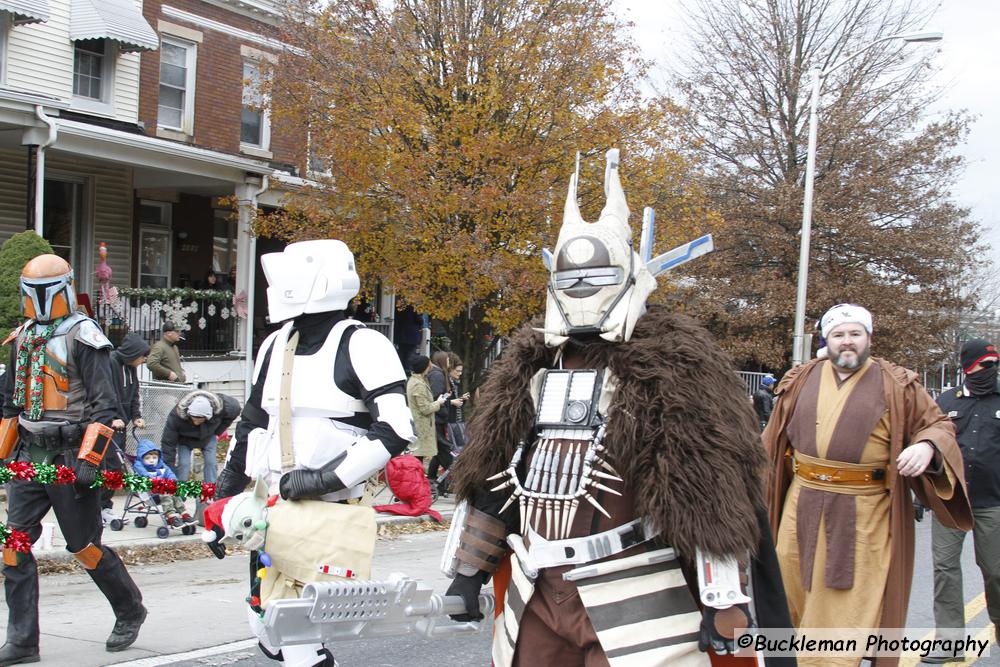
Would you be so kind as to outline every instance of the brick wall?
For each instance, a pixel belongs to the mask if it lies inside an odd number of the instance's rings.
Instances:
[[[240,29],[268,36],[277,36],[273,26],[198,0],[144,0],[144,15],[155,30],[160,19],[204,33],[203,40],[197,47],[197,76],[195,86],[194,131],[193,144],[231,154],[240,154],[240,117],[242,104],[243,66],[242,45],[266,52],[266,48],[258,44],[245,42],[233,36],[162,14],[163,4]],[[139,118],[145,125],[147,135],[156,136],[159,83],[159,51],[144,52],[141,57]],[[275,163],[294,165],[301,170],[305,167],[306,133],[288,128],[281,131],[272,124],[270,147]]]

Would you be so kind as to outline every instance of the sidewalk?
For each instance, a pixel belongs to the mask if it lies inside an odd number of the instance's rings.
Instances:
[[[157,538],[156,529],[164,524],[158,515],[149,515],[147,527],[136,528],[132,519],[135,515],[129,515],[131,520],[119,531],[115,531],[105,526],[101,542],[113,548],[167,545],[200,540],[201,527],[192,535],[183,535],[180,529],[171,529],[167,538]],[[66,545],[53,512],[50,511],[43,521],[43,536],[32,546],[35,557],[40,560],[62,560],[72,558],[71,554],[65,549]],[[421,521],[432,520],[430,516],[410,517],[379,513],[377,519],[378,525],[416,523]],[[449,521],[454,511],[455,504],[453,495],[434,502],[433,508],[442,514],[444,521]],[[114,498],[116,516],[120,516],[127,496],[119,492]],[[375,504],[390,504],[389,495],[386,491],[375,498]],[[6,502],[0,514],[0,521],[6,522]],[[189,512],[194,510],[194,500],[188,500]],[[51,535],[46,535],[46,530],[51,530]],[[44,528],[49,523],[52,528]]]

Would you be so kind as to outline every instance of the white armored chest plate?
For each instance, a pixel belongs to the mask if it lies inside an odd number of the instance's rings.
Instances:
[[[352,320],[345,320],[337,323],[329,333],[325,343],[316,353],[309,355],[294,355],[290,399],[293,417],[309,417],[346,418],[367,410],[363,402],[347,394],[335,384],[335,363],[339,345],[345,331],[358,323]],[[288,323],[282,328],[274,339],[260,406],[272,417],[278,415],[280,399],[281,378],[284,371],[284,352],[292,324]]]

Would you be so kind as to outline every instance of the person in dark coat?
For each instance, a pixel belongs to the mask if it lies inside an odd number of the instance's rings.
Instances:
[[[215,483],[217,478],[217,465],[216,456],[217,438],[224,433],[240,413],[241,407],[237,400],[229,396],[201,390],[195,390],[182,397],[168,418],[161,437],[162,457],[164,462],[174,470],[179,480],[187,481],[191,471],[191,458],[194,449],[201,449],[204,459],[204,482]]]
[[[422,338],[423,318],[414,311],[413,307],[408,305],[402,310],[396,312],[394,327],[394,340],[400,360],[404,369],[409,369],[411,357],[415,354]]]
[[[771,415],[775,398],[773,391],[776,380],[772,375],[766,375],[761,380],[761,385],[753,395],[753,404],[762,430],[767,424]]]
[[[436,490],[438,473],[440,468],[448,469],[452,465],[453,459],[450,442],[448,436],[448,417],[447,410],[439,410],[435,415],[435,428],[437,444],[437,454],[429,461],[427,475],[433,490]],[[451,398],[449,352],[439,351],[431,355],[432,367],[427,377],[431,390],[432,395],[436,400],[445,395],[446,400]]]
[[[112,378],[119,406],[119,416],[111,423],[116,432],[113,441],[118,449],[104,458],[105,469],[118,471],[122,469],[119,453],[125,449],[125,430],[130,422],[137,428],[145,428],[145,423],[141,413],[141,409],[137,369],[145,363],[151,346],[137,333],[131,332],[125,335],[117,349],[111,352],[110,357]],[[101,489],[102,519],[106,525],[114,517],[112,510],[114,490]]]

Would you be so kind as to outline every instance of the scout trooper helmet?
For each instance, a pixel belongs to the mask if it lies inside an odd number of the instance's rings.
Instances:
[[[77,303],[74,285],[74,273],[71,266],[65,259],[54,254],[42,254],[28,261],[24,267],[20,278],[21,310],[24,317],[43,323],[47,323],[69,315],[77,309]]]
[[[576,198],[577,176],[572,175],[564,210],[564,218],[551,262],[547,296],[544,332],[546,345],[553,347],[561,345],[570,337],[597,335],[609,341],[618,342],[629,340],[636,322],[645,310],[646,299],[657,283],[632,245],[629,211],[618,173],[618,149],[610,149],[608,153],[604,185],[606,204],[597,222],[588,224],[581,216]]]
[[[329,239],[291,243],[282,252],[265,254],[260,259],[269,285],[267,293],[270,322],[281,322],[303,314],[342,310],[346,308],[350,300],[360,291],[360,281],[356,272],[353,254],[342,241]]]

